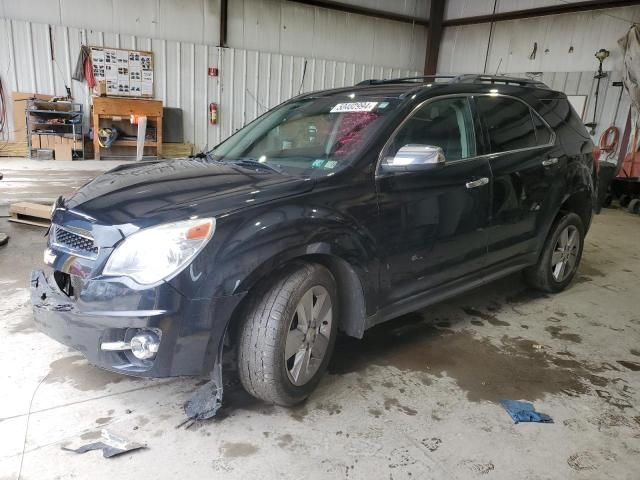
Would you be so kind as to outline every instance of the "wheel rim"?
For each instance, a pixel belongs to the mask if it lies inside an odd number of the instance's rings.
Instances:
[[[580,235],[578,230],[574,225],[570,225],[562,230],[556,242],[551,259],[552,273],[556,282],[561,282],[567,279],[572,273],[576,267],[580,244]]]
[[[332,305],[330,296],[327,290],[321,286],[314,286],[305,292],[296,307],[287,332],[284,357],[285,365],[289,379],[294,385],[301,386],[305,384],[313,377],[320,367],[327,353],[332,329]]]

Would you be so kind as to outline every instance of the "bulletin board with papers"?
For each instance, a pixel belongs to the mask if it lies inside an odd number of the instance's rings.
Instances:
[[[117,96],[150,98],[154,96],[153,52],[101,47],[90,47],[93,72],[97,84],[102,86],[107,96]]]

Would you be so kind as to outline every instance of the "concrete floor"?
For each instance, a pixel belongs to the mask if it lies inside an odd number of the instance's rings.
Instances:
[[[184,419],[181,407],[196,387],[198,379],[141,380],[108,373],[87,364],[82,357],[35,330],[29,306],[27,280],[30,269],[39,266],[45,241],[42,228],[14,225],[0,218],[0,229],[13,235],[8,246],[0,247],[0,365],[0,479],[16,479],[21,465],[23,479],[210,478],[246,479],[251,478],[374,478],[617,479],[637,479],[640,465],[640,287],[640,217],[608,209],[593,222],[577,281],[565,292],[551,297],[526,289],[518,274],[370,331],[362,342],[340,338],[332,366],[316,393],[301,407],[289,409],[260,404],[232,385],[218,418],[188,428],[176,428]],[[98,451],[80,455],[61,450],[61,446],[93,441],[102,428],[148,444],[148,449],[105,460]],[[554,424],[514,424],[497,402],[502,398],[527,400],[556,420]]]

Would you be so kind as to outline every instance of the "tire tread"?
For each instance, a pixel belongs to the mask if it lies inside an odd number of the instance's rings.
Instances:
[[[281,353],[278,347],[281,341],[283,317],[286,313],[289,301],[303,281],[319,269],[324,270],[331,275],[322,265],[299,262],[294,264],[276,277],[275,282],[270,286],[265,286],[253,294],[245,311],[246,315],[241,326],[238,339],[238,367],[241,383],[248,393],[267,402],[290,406],[305,398],[294,398],[281,384],[279,372],[280,361],[275,357]]]

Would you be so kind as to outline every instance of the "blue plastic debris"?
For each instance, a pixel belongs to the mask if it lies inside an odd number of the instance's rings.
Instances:
[[[552,418],[545,414],[541,413],[535,411],[533,404],[526,402],[511,400],[502,400],[500,402],[503,407],[512,418],[516,424],[522,422],[553,423]]]

